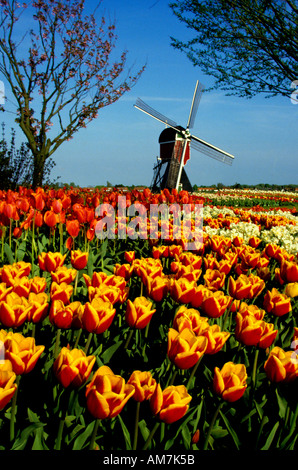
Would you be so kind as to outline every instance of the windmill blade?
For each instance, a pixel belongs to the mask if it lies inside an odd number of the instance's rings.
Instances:
[[[233,161],[234,157],[234,156],[198,138],[192,135],[191,136],[191,147],[200,152],[210,157],[220,161],[227,164],[231,165]]]
[[[204,89],[204,85],[203,85],[198,81],[197,81],[194,93],[191,107],[187,126],[187,130],[193,128],[200,100]]]
[[[178,126],[177,123],[170,119],[165,116],[152,108],[139,98],[138,98],[134,107],[140,110],[158,120],[175,129]]]

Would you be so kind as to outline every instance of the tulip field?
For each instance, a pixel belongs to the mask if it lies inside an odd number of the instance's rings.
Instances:
[[[0,191],[0,450],[73,450],[179,452],[239,450],[297,450],[298,387],[298,193],[292,192],[202,189],[195,193],[169,191],[153,194],[149,189],[93,188],[21,188],[17,191]],[[194,216],[197,207],[201,207],[202,223],[201,242],[189,250],[184,231],[178,235],[173,228],[173,215],[169,220],[169,236],[163,237],[164,221],[155,219],[158,227],[155,237],[149,236],[151,219],[145,218],[152,204],[189,208]],[[142,208],[142,228],[136,213],[119,217],[119,205],[122,213],[134,205]],[[104,220],[113,231],[110,237],[108,229],[98,236],[98,224]]]

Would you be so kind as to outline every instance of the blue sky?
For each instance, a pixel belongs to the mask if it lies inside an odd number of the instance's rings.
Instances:
[[[150,185],[153,174],[153,166],[159,153],[158,140],[163,124],[134,108],[135,100],[139,97],[152,107],[182,125],[186,126],[195,85],[198,80],[208,87],[214,80],[194,67],[184,54],[173,49],[170,44],[170,35],[183,40],[192,34],[179,22],[168,6],[168,0],[102,0],[99,12],[116,21],[116,30],[118,37],[116,53],[128,49],[128,65],[132,65],[136,71],[146,62],[147,67],[137,84],[117,102],[101,110],[97,119],[76,134],[72,140],[63,144],[54,156],[56,166],[52,173],[52,177],[61,176],[60,181],[85,186],[93,186],[108,183],[130,185]],[[203,93],[192,133],[202,139],[236,156],[232,166],[226,165],[194,151],[185,169],[192,184],[207,185],[222,183],[226,185],[267,183],[284,184],[298,184],[298,150],[297,137],[298,107],[289,99],[280,97],[268,99],[261,96],[248,100],[241,98],[225,96],[221,91]],[[86,0],[87,7],[95,4],[92,0]],[[11,123],[11,116],[6,115],[7,122]]]

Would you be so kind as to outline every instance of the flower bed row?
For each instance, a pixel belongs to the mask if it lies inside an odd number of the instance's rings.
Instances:
[[[89,236],[85,218],[79,221],[80,230],[75,237],[67,231],[66,220],[79,220],[78,213],[73,209],[65,212],[65,223],[57,224],[57,234],[45,224],[40,226],[37,234],[35,224],[29,223],[18,239],[9,230],[2,236],[3,262],[0,272],[0,343],[5,360],[0,365],[0,445],[3,449],[153,449],[157,450],[182,449],[295,449],[297,436],[295,432],[298,410],[296,397],[298,368],[295,350],[298,339],[296,320],[298,289],[298,254],[254,235],[248,236],[231,236],[231,224],[226,223],[224,235],[210,233],[206,223],[202,245],[195,251],[184,251],[183,240],[115,239],[101,241]],[[213,220],[223,220],[226,215],[213,212]],[[74,204],[86,207],[86,201],[75,200]],[[296,227],[292,218],[287,227]],[[88,192],[86,198],[92,199],[96,196]],[[173,194],[176,201],[184,196]]]

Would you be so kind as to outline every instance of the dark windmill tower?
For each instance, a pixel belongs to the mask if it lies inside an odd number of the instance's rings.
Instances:
[[[185,165],[190,158],[190,151],[192,148],[213,158],[228,164],[232,164],[234,156],[190,134],[189,130],[193,127],[199,103],[204,87],[197,81],[194,93],[188,121],[186,128],[178,125],[173,121],[155,110],[138,98],[135,107],[158,120],[162,122],[167,126],[161,133],[159,137],[160,151],[160,155],[154,169],[154,174],[151,186],[152,191],[159,191],[165,188],[171,189],[176,188],[177,190],[181,187],[188,191],[192,191],[192,187],[184,168]]]

